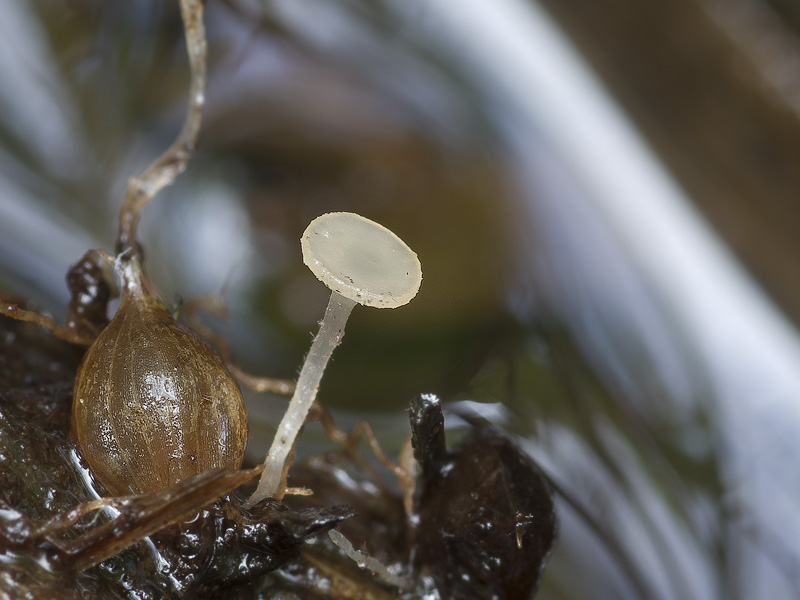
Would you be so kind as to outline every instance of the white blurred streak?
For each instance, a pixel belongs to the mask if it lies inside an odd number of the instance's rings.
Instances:
[[[143,210],[140,238],[147,252],[148,264],[156,280],[164,282],[161,290],[169,299],[176,293],[188,298],[217,292],[236,284],[250,281],[257,266],[244,262],[250,255],[252,246],[251,231],[246,211],[240,200],[238,191],[219,180],[211,178],[191,179],[183,178],[181,190],[176,188],[166,191],[164,196]],[[264,274],[265,269],[258,269],[258,273]]]
[[[427,58],[418,56],[391,36],[383,36],[363,20],[363,15],[350,3],[332,3],[326,0],[260,0],[264,10],[275,13],[283,24],[290,28],[294,36],[315,48],[318,52],[335,60],[368,81],[372,89],[382,92],[381,103],[389,104],[389,111],[368,99],[361,99],[350,91],[343,99],[350,103],[359,102],[347,112],[346,131],[342,135],[346,139],[359,129],[353,127],[379,111],[378,118],[371,118],[372,123],[392,126],[396,122],[405,126],[422,127],[441,142],[449,142],[456,146],[464,143],[464,137],[469,128],[464,126],[471,116],[461,103],[453,101],[453,82],[443,79],[440,72]],[[405,3],[399,2],[393,7],[403,12],[416,13],[419,6],[414,2]],[[336,101],[337,97],[324,88],[316,92],[325,96],[323,102]],[[330,112],[340,119],[344,102],[338,101],[335,106],[341,110]]]
[[[658,317],[673,341],[681,337],[690,340],[718,403],[717,427],[727,446],[723,454],[731,497],[753,529],[735,542],[735,552],[746,552],[741,571],[729,574],[741,584],[742,597],[790,598],[793,581],[784,570],[783,577],[768,577],[769,550],[758,544],[761,529],[794,549],[800,536],[800,474],[796,466],[800,463],[800,346],[795,330],[767,299],[699,217],[675,182],[667,175],[629,123],[616,108],[539,6],[517,0],[437,0],[424,3],[428,34],[451,43],[453,51],[476,75],[496,103],[497,118],[510,125],[511,147],[518,153],[520,182],[538,199],[521,208],[522,230],[550,233],[560,246],[547,250],[571,253],[572,266],[551,253],[553,273],[573,269],[557,279],[556,302],[564,300],[580,311],[596,311],[593,317],[615,317],[601,334],[613,342],[617,323],[626,327],[625,316],[631,314],[648,354],[662,374],[676,370],[658,363],[676,356],[652,344],[662,337],[646,331]],[[536,187],[555,176],[560,185],[568,181],[566,174],[573,180],[570,192],[556,200]],[[596,222],[588,231],[602,241],[599,255],[586,250],[581,218]],[[688,582],[695,598],[713,597],[713,585],[701,575]],[[663,304],[655,312],[638,304],[649,295]],[[614,273],[597,274],[607,266],[606,258],[623,261]],[[614,290],[619,282],[638,292],[629,297]],[[410,14],[423,12],[415,2],[405,2]],[[597,361],[608,360],[598,354],[602,346],[591,348]],[[535,160],[544,156],[551,166]],[[614,277],[603,286],[604,275]],[[530,256],[534,264],[544,257]]]
[[[23,0],[0,0],[0,81],[0,118],[3,128],[16,138],[5,145],[19,144],[31,158],[33,164],[21,165],[15,156],[4,152],[0,156],[0,250],[3,254],[5,268],[13,272],[11,279],[24,283],[21,291],[41,301],[53,301],[58,304],[50,308],[56,312],[65,306],[68,296],[64,278],[68,268],[89,248],[96,245],[77,223],[53,208],[53,199],[60,197],[61,192],[47,184],[46,177],[79,178],[84,167],[77,160],[85,154],[85,142],[68,87],[62,79],[57,60],[53,55],[31,4]]]
[[[57,211],[43,210],[40,200],[24,189],[0,174],[0,252],[4,256],[3,264],[14,272],[13,281],[27,281],[26,294],[32,294],[40,302],[47,300],[53,301],[56,305],[47,307],[53,310],[65,310],[69,298],[65,278],[68,268],[73,264],[90,248],[97,246],[97,241],[82,231],[78,224]],[[56,313],[56,319],[60,320],[64,313]]]
[[[85,155],[84,140],[71,96],[58,68],[58,60],[52,53],[38,19],[31,13],[33,4],[24,0],[0,0],[0,74],[0,116],[5,126],[15,133],[18,142],[28,146],[28,151],[41,161],[47,172],[64,177],[74,177],[83,166],[76,159]]]
[[[648,529],[648,521],[638,508],[636,495],[615,474],[587,441],[573,431],[556,423],[547,426],[546,447],[532,440],[524,442],[523,448],[536,459],[547,473],[557,473],[556,480],[561,489],[580,500],[580,505],[589,508],[594,519],[591,523],[581,515],[577,518],[570,512],[570,504],[560,500],[558,513],[560,521],[566,517],[567,521],[561,525],[571,529],[583,528],[582,532],[573,538],[567,537],[567,532],[562,532],[561,540],[581,539],[581,548],[568,545],[566,561],[569,571],[562,575],[563,584],[571,593],[566,597],[606,599],[645,598],[656,600],[664,597],[663,590],[669,587],[668,573]],[[627,556],[622,557],[616,552],[608,552],[608,538],[622,538],[625,545],[619,550]],[[630,566],[643,563],[653,566],[646,574],[625,573]],[[566,560],[556,551],[548,568],[565,569],[558,565]],[[635,467],[629,474],[631,479],[642,479],[641,468]],[[573,466],[568,471],[562,467],[565,463]],[[587,589],[586,580],[591,582],[592,589]],[[591,550],[586,552],[583,543]],[[714,593],[704,597],[713,598]]]

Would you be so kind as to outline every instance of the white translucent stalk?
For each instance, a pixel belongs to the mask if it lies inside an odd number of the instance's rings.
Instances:
[[[268,497],[282,498],[283,493],[281,488],[285,464],[315,399],[324,370],[334,350],[341,342],[347,320],[356,302],[344,297],[336,292],[332,292],[326,311],[317,334],[308,353],[296,384],[296,389],[285,414],[279,425],[274,439],[265,461],[265,467],[256,490],[246,503],[250,506]]]

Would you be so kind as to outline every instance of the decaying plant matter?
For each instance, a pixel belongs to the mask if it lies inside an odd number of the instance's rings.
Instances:
[[[554,535],[553,505],[541,475],[525,455],[496,430],[480,426],[452,451],[444,446],[443,419],[437,398],[421,396],[412,402],[411,415],[414,449],[420,463],[415,502],[409,520],[402,497],[354,446],[344,445],[341,450],[302,461],[291,469],[289,484],[315,490],[314,496],[290,496],[282,503],[269,500],[247,511],[236,494],[226,496],[192,515],[182,514],[194,493],[222,494],[255,472],[208,472],[165,493],[122,499],[96,501],[81,505],[87,493],[68,433],[72,383],[81,352],[28,324],[0,317],[0,470],[0,576],[0,589],[14,597],[116,597],[133,592],[143,597],[218,597],[220,593],[242,598],[268,598],[287,590],[301,598],[420,598],[438,588],[441,598],[524,598],[536,582]],[[408,588],[401,589],[357,565],[324,535],[334,526],[361,551],[379,559]],[[117,520],[88,510],[114,504],[122,511]],[[149,533],[153,535],[122,550],[119,541]]]

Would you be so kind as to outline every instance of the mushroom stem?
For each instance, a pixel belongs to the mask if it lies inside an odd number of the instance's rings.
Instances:
[[[306,419],[308,413],[315,399],[324,370],[334,350],[340,343],[344,335],[344,329],[349,316],[356,303],[334,291],[331,296],[319,330],[312,344],[297,381],[295,392],[279,425],[272,444],[264,463],[265,467],[255,491],[247,501],[247,505],[251,506],[268,497],[282,498],[283,494],[281,483],[285,462]]]

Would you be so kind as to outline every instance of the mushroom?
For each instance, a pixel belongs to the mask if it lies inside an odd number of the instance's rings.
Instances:
[[[331,291],[330,299],[318,332],[302,367],[293,397],[279,426],[265,461],[265,468],[256,490],[247,502],[252,505],[268,497],[282,498],[284,491],[281,487],[284,474],[284,466],[315,399],[324,370],[334,350],[342,340],[347,319],[356,304],[381,308],[396,308],[409,302],[417,293],[422,279],[421,266],[416,254],[395,234],[381,225],[354,213],[336,212],[322,215],[311,222],[300,239],[304,263]]]

